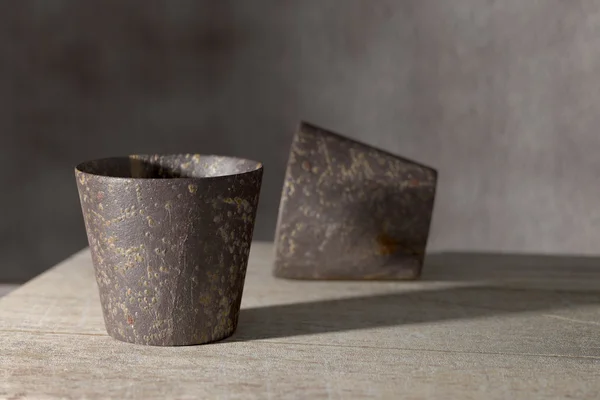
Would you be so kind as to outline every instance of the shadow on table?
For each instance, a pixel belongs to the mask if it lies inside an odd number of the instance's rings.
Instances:
[[[525,284],[536,285],[541,281],[556,288],[567,281],[583,284],[592,280],[599,283],[596,288],[600,289],[600,257],[524,254],[486,253],[444,252],[427,255],[422,277],[422,281],[482,281],[495,282],[518,281]]]
[[[401,283],[403,292],[394,293],[251,308],[242,310],[237,332],[230,340],[241,341],[347,331],[361,329],[468,319],[518,313],[565,309],[588,305],[600,304],[600,290],[563,290],[559,287],[564,280],[600,281],[600,259],[583,257],[563,257],[452,253],[439,253],[428,256],[422,281],[462,281],[461,287],[410,289],[414,282]],[[548,288],[535,287],[542,280],[552,283]],[[511,287],[501,282],[518,282],[518,287]]]

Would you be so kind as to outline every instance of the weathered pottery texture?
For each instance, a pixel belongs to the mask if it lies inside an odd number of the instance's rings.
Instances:
[[[262,164],[253,161],[228,157],[189,155],[144,155],[104,159],[82,163],[76,168],[75,173],[107,331],[115,339],[133,343],[162,346],[200,344],[215,341],[231,335],[236,328],[262,178]]]
[[[274,274],[279,277],[301,279],[371,279],[392,280],[417,279],[421,273],[434,202],[437,172],[433,169],[303,122],[293,140],[284,185],[275,239],[276,253]]]

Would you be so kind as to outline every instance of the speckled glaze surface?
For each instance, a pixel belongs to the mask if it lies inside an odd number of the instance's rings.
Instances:
[[[262,178],[262,164],[253,161],[228,157],[185,154],[181,155],[142,155],[89,161],[76,166],[75,173],[107,331],[115,339],[139,344],[163,346],[200,344],[215,341],[231,335],[236,329]]]
[[[419,278],[421,272],[434,203],[437,175],[434,169],[352,140],[307,123],[302,123],[293,140],[284,185],[275,239],[276,251],[274,274],[279,277],[300,279],[399,280]]]

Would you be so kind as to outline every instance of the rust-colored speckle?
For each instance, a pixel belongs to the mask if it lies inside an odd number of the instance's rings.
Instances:
[[[389,255],[393,254],[397,251],[399,246],[399,242],[385,233],[383,233],[377,236],[378,249],[378,253],[382,255]]]
[[[308,161],[304,161],[302,164],[302,168],[306,171],[310,171],[311,167],[310,163]]]
[[[132,316],[131,315],[127,315],[127,322],[129,325],[133,325],[134,324],[134,320]]]
[[[411,179],[409,182],[409,186],[414,187],[415,187],[419,186],[420,182],[416,179]]]
[[[378,253],[382,255],[387,255],[394,254],[398,249],[400,243],[392,237],[385,233],[383,233],[378,236],[377,237]]]

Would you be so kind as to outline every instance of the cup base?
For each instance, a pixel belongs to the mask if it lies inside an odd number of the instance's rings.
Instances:
[[[149,346],[162,347],[192,346],[209,344],[221,341],[233,335],[237,329],[235,327],[222,333],[209,338],[202,338],[198,339],[190,338],[190,340],[170,340],[170,338],[155,338],[149,337],[145,340],[144,337],[136,336],[130,337],[124,336],[116,332],[107,331],[110,337],[118,341],[131,344]]]

